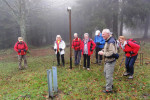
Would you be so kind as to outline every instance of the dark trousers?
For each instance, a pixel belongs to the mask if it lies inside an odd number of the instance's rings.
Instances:
[[[102,55],[98,55],[98,52],[102,50],[104,48],[96,48],[96,54],[95,52],[96,56],[96,61],[100,60],[101,62],[102,58]]]
[[[75,59],[75,64],[79,64],[80,63],[81,55],[81,50],[76,50],[74,51]]]
[[[84,61],[84,67],[89,68],[90,68],[90,56],[87,54],[83,54],[84,59],[83,63]]]
[[[60,66],[60,53],[58,51],[57,56],[57,62]],[[64,55],[65,54],[61,55],[62,64],[64,65],[65,64]]]
[[[126,57],[126,59],[125,64],[127,73],[129,73],[129,75],[133,75],[134,73],[134,64],[136,60],[138,55],[131,57]]]

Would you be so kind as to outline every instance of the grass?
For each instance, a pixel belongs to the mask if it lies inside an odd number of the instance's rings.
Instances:
[[[120,57],[116,65],[114,75],[114,93],[112,94],[106,94],[102,93],[103,87],[104,85],[105,87],[105,79],[103,75],[103,66],[99,66],[94,64],[91,64],[91,71],[83,70],[81,65],[81,69],[79,71],[79,67],[75,67],[74,65],[72,70],[69,69],[69,55],[67,52],[65,56],[66,58],[66,64],[65,68],[60,66],[59,68],[58,66],[58,87],[59,91],[58,96],[53,99],[57,99],[65,100],[80,99],[91,100],[108,99],[106,100],[112,99],[117,100],[115,99],[122,100],[126,99],[130,100],[134,99],[135,100],[141,100],[145,99],[146,100],[150,99],[150,65],[145,65],[141,66],[137,63],[136,62],[135,69],[134,80],[128,80],[127,77],[122,77],[122,74],[124,70],[124,64],[122,64],[122,66],[118,74],[119,75],[116,75],[119,65],[123,56]],[[29,68],[27,70],[23,70],[19,71],[18,69],[17,58],[18,57],[14,58],[9,57],[9,60],[1,60],[0,63],[0,100],[17,100],[15,99],[22,100],[45,100],[47,97],[48,92],[47,79],[47,75],[46,70],[51,68],[54,65],[56,65],[56,63],[52,61],[55,61],[56,59],[55,55],[46,55],[48,56],[43,56],[33,57],[29,56],[28,59],[28,64]],[[144,54],[144,58],[150,58],[149,54],[150,50],[150,44],[146,44],[143,49]],[[139,57],[137,61],[139,63]],[[144,60],[145,62],[149,60]],[[3,52],[0,53],[1,54],[3,54]],[[11,52],[10,50],[7,51]],[[68,52],[69,50],[65,51]]]

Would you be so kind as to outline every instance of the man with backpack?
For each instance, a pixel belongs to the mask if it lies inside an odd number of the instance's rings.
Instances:
[[[22,58],[24,61],[24,67],[27,68],[28,66],[27,67],[27,62],[26,55],[28,48],[27,44],[24,42],[22,37],[18,37],[18,40],[14,47],[14,49],[18,54],[19,67],[19,71],[20,70],[24,69],[22,67],[22,63],[21,65],[22,62]]]
[[[78,38],[78,34],[76,33],[74,33],[74,38],[72,42],[72,47],[74,50],[75,62],[75,66],[78,65],[79,65],[81,57],[81,40],[82,39]]]
[[[105,93],[112,93],[113,83],[113,75],[114,69],[116,62],[116,58],[117,60],[119,56],[117,52],[117,47],[115,39],[111,36],[111,33],[109,29],[105,29],[102,31],[102,35],[105,40],[105,45],[103,50],[99,51],[98,55],[99,53],[99,55],[103,55],[105,60],[104,71],[104,75],[106,79],[106,85],[105,90],[102,91]]]
[[[104,40],[100,31],[98,30],[97,29],[96,34],[94,41],[96,45],[96,54],[95,52],[96,56],[96,64],[99,64],[97,63],[101,64],[102,60],[102,55],[98,55],[98,52],[102,50],[105,44],[105,40]]]
[[[137,58],[139,49],[140,49],[140,45],[136,44],[138,43],[132,39],[126,40],[127,39],[123,36],[120,36],[119,38],[120,44],[120,48],[125,52],[126,58],[125,64],[126,68],[126,73],[125,71],[124,76],[130,76],[127,78],[132,79],[133,79],[134,69],[134,64]]]

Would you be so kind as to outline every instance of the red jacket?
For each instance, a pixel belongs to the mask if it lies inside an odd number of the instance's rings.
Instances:
[[[140,48],[140,46],[139,45],[134,43],[130,41],[127,41],[127,44],[126,44],[124,49],[123,50],[121,46],[120,46],[123,51],[125,52],[127,57],[132,57],[137,55]],[[132,52],[134,53],[131,53]]]
[[[28,48],[25,42],[21,41],[23,42],[19,42],[19,41],[15,44],[14,49],[18,54],[19,55],[26,55],[26,51],[25,53],[24,48],[27,52]],[[21,52],[18,51],[21,50]]]
[[[89,56],[93,54],[93,52],[96,46],[96,45],[92,39],[89,39],[89,41],[88,41],[88,54]],[[82,42],[81,42],[82,56],[84,54],[84,39],[82,40]],[[92,49],[90,50],[90,49]],[[91,50],[93,50],[91,51]]]
[[[75,50],[81,50],[81,39],[79,38],[75,38],[74,40],[73,38],[72,44],[72,48]]]

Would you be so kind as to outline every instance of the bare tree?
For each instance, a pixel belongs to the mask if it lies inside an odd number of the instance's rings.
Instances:
[[[8,7],[15,19],[18,24],[20,29],[21,35],[24,39],[26,42],[27,40],[27,38],[26,35],[27,37],[26,32],[26,25],[27,15],[29,11],[28,6],[27,6],[30,1],[31,0],[16,0],[10,1],[6,0],[2,0]]]

